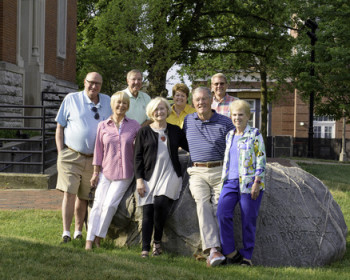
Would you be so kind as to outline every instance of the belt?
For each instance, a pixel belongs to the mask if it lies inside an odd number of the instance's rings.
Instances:
[[[72,151],[77,153],[83,156],[88,157],[93,157],[93,154],[85,154],[77,151],[67,146],[66,147]]]
[[[223,165],[223,161],[216,161],[214,162],[193,162],[192,166],[197,167],[205,167],[209,168],[221,166]]]

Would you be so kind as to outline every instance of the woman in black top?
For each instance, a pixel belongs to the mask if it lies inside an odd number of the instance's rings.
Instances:
[[[142,257],[148,257],[150,249],[151,238],[154,226],[154,239],[152,256],[157,256],[162,253],[161,246],[161,241],[165,222],[174,200],[178,199],[180,194],[182,183],[181,168],[178,156],[178,152],[179,146],[188,151],[188,144],[184,132],[177,126],[167,123],[166,119],[170,113],[171,109],[169,103],[165,98],[158,97],[151,100],[146,109],[147,116],[154,122],[140,129],[136,137],[135,152],[135,158],[134,162],[135,168],[136,185],[139,196],[139,206],[143,206],[142,235]]]

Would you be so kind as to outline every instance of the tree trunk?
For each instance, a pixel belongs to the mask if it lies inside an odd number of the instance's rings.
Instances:
[[[266,71],[262,70],[261,72],[260,70],[261,86],[261,126],[260,130],[264,140],[265,146],[267,143],[267,116],[268,112],[267,105],[267,75]]]
[[[166,89],[166,77],[167,73],[170,68],[171,67],[161,67],[164,68],[160,71],[154,71],[150,66],[149,70],[148,81],[149,83],[147,88],[147,92],[152,98],[157,96],[161,96],[166,98],[168,93]]]
[[[339,161],[343,162],[346,161],[347,161],[346,148],[346,114],[344,109],[343,111],[343,123],[342,140],[342,149],[340,154]]]

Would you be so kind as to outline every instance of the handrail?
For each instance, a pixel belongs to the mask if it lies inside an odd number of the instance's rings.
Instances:
[[[48,143],[52,144],[55,139],[55,128],[57,127],[52,125],[57,123],[54,120],[56,116],[55,113],[59,108],[62,101],[67,93],[68,92],[53,92],[43,91],[41,94],[41,105],[8,105],[0,104],[0,109],[6,108],[7,109],[22,109],[17,114],[9,113],[0,115],[0,120],[37,120],[41,122],[39,127],[31,125],[30,127],[22,125],[18,127],[12,126],[0,126],[0,130],[8,130],[26,131],[40,131],[40,135],[36,138],[24,139],[20,137],[16,138],[0,138],[0,143],[5,141],[8,142],[21,143],[19,142],[28,143],[40,143],[40,150],[33,150],[26,148],[24,151],[17,148],[11,149],[7,147],[0,149],[0,154],[3,159],[5,154],[21,154],[25,156],[18,160],[11,161],[7,160],[0,161],[0,165],[6,165],[1,167],[0,168],[0,172],[8,169],[9,167],[17,165],[25,165],[40,166],[40,173],[44,174],[46,165],[56,162],[57,158],[57,154],[54,159],[47,159],[48,154],[57,151],[56,147],[47,147]],[[40,109],[40,114],[28,116],[18,114],[24,114],[25,109]],[[40,161],[27,162],[23,162],[34,155],[40,155]]]

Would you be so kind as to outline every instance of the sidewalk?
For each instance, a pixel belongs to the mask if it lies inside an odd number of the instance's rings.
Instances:
[[[30,190],[26,189],[25,190],[17,189],[10,189],[6,190],[2,189],[0,191],[0,210],[9,210],[32,209],[57,210],[61,209],[62,197],[62,193],[57,190],[40,190],[34,189]]]
[[[49,190],[27,189],[0,189],[0,210],[8,210],[31,209],[60,210],[62,201],[62,192],[55,190]],[[290,160],[281,158],[268,158],[268,163],[277,162],[282,165],[289,167],[293,166],[293,164]]]

